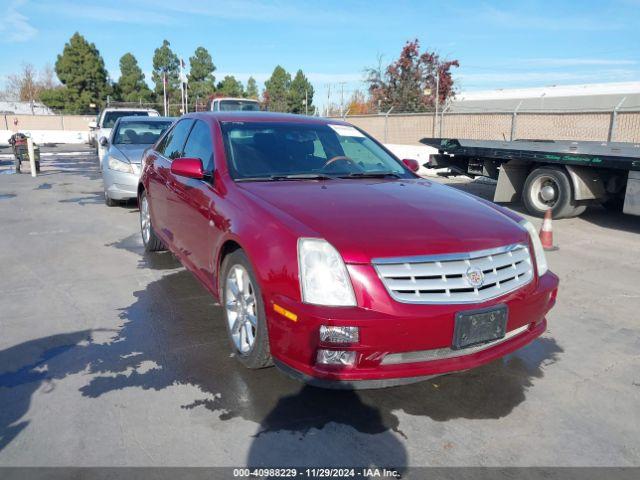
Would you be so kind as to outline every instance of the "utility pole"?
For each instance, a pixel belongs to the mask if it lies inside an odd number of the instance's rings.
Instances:
[[[305,115],[308,115],[308,91],[309,90],[305,89]]]
[[[329,117],[328,116],[330,115],[331,97],[331,83],[327,84],[327,103],[325,107],[325,116]]]
[[[339,82],[341,88],[341,92],[340,111],[340,115],[342,118],[344,111],[344,86],[346,82]]]
[[[435,109],[435,120],[437,121],[438,117],[439,99],[439,79],[440,73],[439,68],[440,67],[436,66],[436,78]],[[435,129],[435,121],[434,123],[434,131]]]

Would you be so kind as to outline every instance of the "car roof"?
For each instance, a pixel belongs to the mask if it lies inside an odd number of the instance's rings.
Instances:
[[[323,125],[332,124],[349,125],[351,124],[338,119],[320,117],[316,117],[294,114],[274,112],[252,111],[231,111],[227,112],[217,111],[215,112],[200,112],[187,114],[181,118],[198,118],[207,121],[230,122],[287,122],[294,123]]]
[[[256,103],[259,103],[258,100],[253,99],[249,98],[233,97],[219,97],[212,99],[212,102],[219,101],[227,100],[240,101]]]
[[[175,121],[178,117],[172,117],[152,116],[148,117],[142,116],[124,116],[116,120],[122,123],[129,121],[135,121],[156,122],[171,122]]]
[[[107,107],[102,110],[102,112],[111,111],[138,111],[157,112],[157,110],[150,108],[139,108],[119,107]]]

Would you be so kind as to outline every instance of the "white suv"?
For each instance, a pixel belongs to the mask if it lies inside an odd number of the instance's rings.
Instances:
[[[219,98],[214,98],[211,102],[210,111],[260,111],[260,106],[258,101],[252,99],[227,97],[223,97]]]
[[[108,148],[108,142],[113,126],[118,118],[127,116],[160,116],[159,112],[153,109],[137,108],[106,108],[100,112],[97,122],[89,123],[90,133],[90,142],[95,141],[100,164],[100,169],[102,169],[102,163],[103,157]]]

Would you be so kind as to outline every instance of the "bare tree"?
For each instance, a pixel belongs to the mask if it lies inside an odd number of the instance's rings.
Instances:
[[[27,102],[31,103],[32,113],[34,108],[34,103],[40,100],[40,94],[43,90],[52,88],[57,85],[56,76],[53,68],[49,65],[45,66],[43,70],[39,72],[33,65],[28,63],[22,65],[22,70],[18,73],[8,75],[5,89],[0,95],[3,99],[8,100]]]

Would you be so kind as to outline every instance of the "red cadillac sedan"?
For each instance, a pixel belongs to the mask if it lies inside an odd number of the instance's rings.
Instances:
[[[546,330],[545,316],[555,303],[559,279],[548,270],[546,258],[533,225],[498,205],[416,176],[417,161],[399,160],[368,134],[343,121],[263,112],[192,113],[181,118],[146,152],[138,191],[142,237],[147,252],[169,249],[222,304],[232,353],[248,368],[261,368],[274,364],[290,375],[315,385],[338,388],[383,387],[476,367],[525,346]]]

